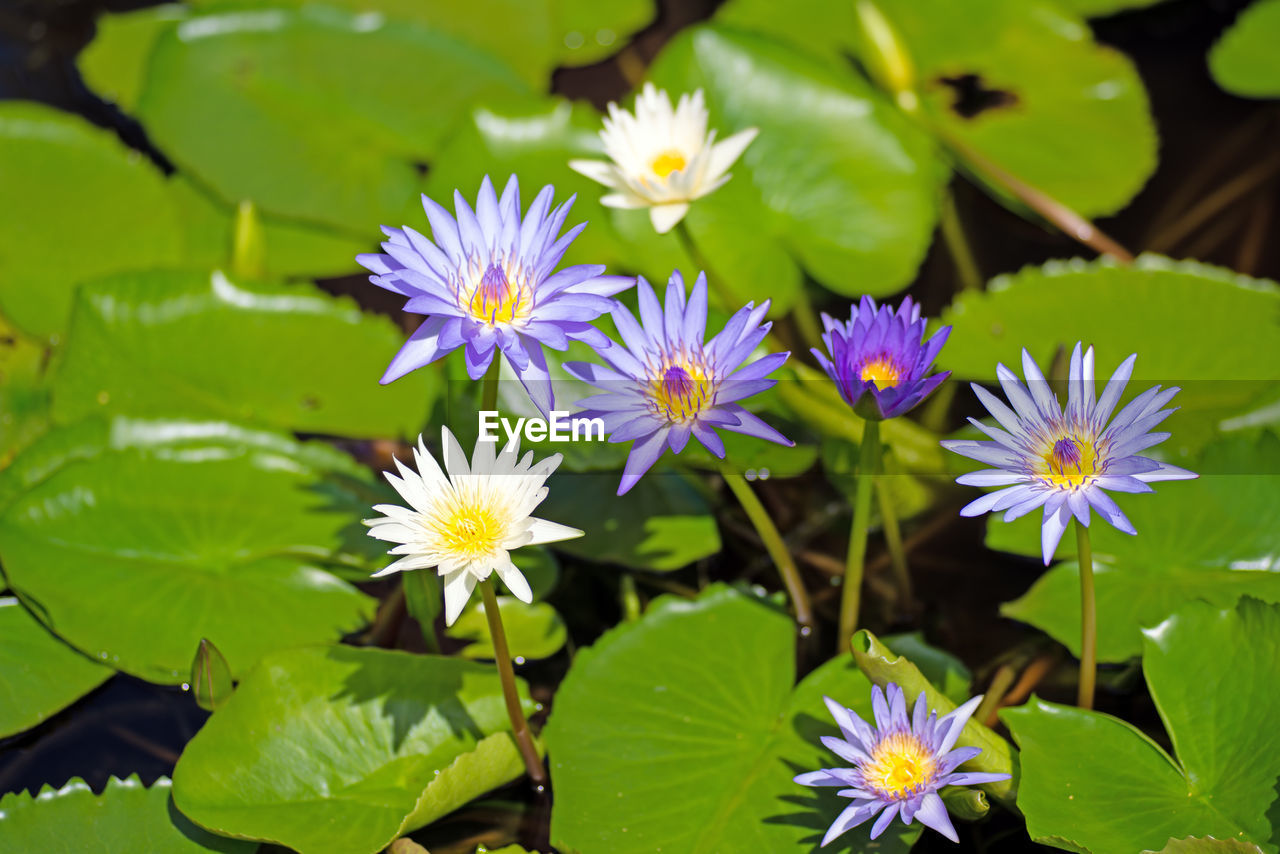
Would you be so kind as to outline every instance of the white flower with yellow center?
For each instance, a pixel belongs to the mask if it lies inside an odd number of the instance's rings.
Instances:
[[[524,546],[554,542],[583,536],[580,530],[531,516],[549,492],[544,483],[563,458],[557,453],[534,464],[532,451],[520,459],[517,437],[499,453],[496,442],[477,441],[470,464],[455,437],[447,428],[441,428],[445,470],[440,467],[419,438],[414,454],[417,472],[395,459],[399,476],[386,471],[385,477],[410,506],[383,504],[372,508],[384,516],[365,521],[373,538],[398,544],[387,553],[401,556],[374,577],[401,571],[435,568],[443,580],[446,623],[451,625],[462,611],[477,583],[496,573],[514,596],[525,602],[532,602],[532,590],[509,556],[511,550]]]
[[[653,226],[661,234],[669,231],[686,215],[691,202],[716,190],[731,178],[728,170],[757,135],[757,128],[746,129],[716,143],[716,130],[707,131],[708,115],[701,90],[681,96],[674,110],[667,93],[647,82],[636,100],[634,115],[611,102],[600,136],[610,161],[572,160],[569,167],[615,191],[600,199],[604,205],[619,208],[648,208]]]

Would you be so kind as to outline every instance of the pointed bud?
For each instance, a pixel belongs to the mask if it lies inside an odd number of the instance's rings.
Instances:
[[[898,104],[904,111],[915,112],[919,105],[916,89],[915,69],[910,55],[893,25],[871,0],[856,0],[855,10],[860,32],[860,53],[868,71],[878,84],[894,96]]]
[[[264,232],[262,222],[256,207],[252,201],[245,200],[239,204],[235,218],[230,268],[233,276],[252,279],[264,277],[266,270],[266,252]]]
[[[225,703],[233,691],[231,672],[224,656],[209,639],[201,639],[193,662],[190,683],[192,692],[199,706],[204,709],[212,712]]]

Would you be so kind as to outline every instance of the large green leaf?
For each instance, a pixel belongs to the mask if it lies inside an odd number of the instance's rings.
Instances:
[[[372,613],[372,600],[318,567],[356,539],[368,541],[357,523],[372,491],[371,476],[346,456],[320,443],[302,444],[278,434],[260,433],[222,423],[117,421],[110,424],[88,421],[51,433],[24,452],[0,478],[0,556],[12,588],[47,626],[79,649],[119,669],[153,681],[172,684],[185,681],[200,638],[213,640],[238,675],[272,649],[333,639],[359,627]]]
[[[134,110],[145,81],[150,55],[160,35],[191,15],[186,7],[176,2],[114,14],[105,14],[98,18],[94,38],[76,57],[77,66],[87,85],[98,94],[113,101],[126,111]]]
[[[657,14],[656,4],[651,0],[611,0],[607,3],[601,3],[596,0],[551,0],[556,50],[562,65],[577,66],[590,64],[620,51],[630,37],[652,21]]]
[[[924,115],[945,132],[1022,179],[1088,216],[1111,213],[1123,206],[1137,193],[1156,165],[1156,140],[1142,83],[1131,62],[1119,52],[1096,44],[1083,21],[1051,0],[972,0],[961,5],[947,0],[877,0],[876,4],[902,41],[914,70]],[[859,32],[854,3],[801,0],[789,4],[784,15],[771,0],[730,0],[718,13],[722,19],[783,36],[810,51],[826,52],[835,64],[847,64],[846,55],[862,53],[863,62],[875,65]]]
[[[86,279],[123,270],[172,265],[180,259],[182,239],[162,173],[139,154],[128,149],[109,131],[94,127],[85,120],[42,105],[10,101],[0,105],[0,197],[11,201],[0,210],[0,307],[8,318],[28,333],[44,337],[56,337],[65,327],[75,286]]]
[[[749,126],[761,131],[733,169],[732,190],[725,188],[695,203],[689,215],[689,226],[698,244],[735,294],[743,297],[790,296],[800,281],[789,263],[760,247],[774,241],[826,287],[844,295],[893,293],[912,279],[929,243],[936,214],[936,197],[947,172],[926,136],[899,115],[857,74],[756,34],[715,26],[700,26],[681,33],[666,46],[651,71],[654,82],[675,94],[704,88],[712,122],[722,138]],[[746,249],[758,270],[738,259]]]
[[[1157,383],[1182,389],[1173,402],[1181,408],[1164,425],[1175,437],[1160,450],[1166,453],[1195,448],[1214,436],[1223,420],[1276,399],[1280,388],[1280,287],[1267,280],[1252,279],[1206,265],[1144,255],[1132,266],[1122,267],[1109,262],[1054,262],[993,280],[988,291],[963,293],[941,319],[955,327],[938,363],[964,378],[992,381],[998,361],[1021,373],[1020,351],[1025,347],[1046,372],[1060,347],[1068,352],[1078,340],[1096,348],[1097,382],[1101,386],[1119,363],[1133,352],[1138,355],[1128,393],[1135,394]]]
[[[1184,839],[1171,839],[1159,852],[1147,851],[1142,854],[1263,854],[1262,849],[1251,843],[1242,842],[1238,840],[1220,840],[1212,837],[1200,838],[1189,837]]]
[[[1242,96],[1268,98],[1280,97],[1280,53],[1276,47],[1280,40],[1280,0],[1258,0],[1247,8],[1212,48],[1209,55],[1209,66],[1214,78],[1224,89]]]
[[[41,342],[24,335],[12,328],[4,318],[0,316],[0,469],[6,464],[14,454],[27,445],[47,429],[50,419],[50,396],[46,378],[46,363],[49,357],[48,348]]]
[[[1085,17],[1102,17],[1124,11],[1149,7],[1165,0],[1058,0],[1058,4],[1063,8],[1074,12]]]
[[[525,603],[512,596],[500,596],[497,600],[511,657],[518,663],[550,657],[563,648],[568,639],[568,632],[563,620],[554,607],[544,602]],[[475,598],[447,631],[452,638],[470,642],[459,653],[464,659],[493,660],[495,655],[483,602]]]
[[[420,371],[391,385],[381,387],[377,381],[404,338],[387,319],[364,314],[352,302],[330,296],[310,286],[236,282],[220,272],[125,274],[84,287],[72,321],[72,334],[54,385],[54,417],[64,423],[99,412],[146,416],[190,415],[218,417],[313,433],[355,436],[413,436],[422,427],[436,382],[433,371]]]
[[[187,746],[175,770],[174,802],[190,819],[222,833],[277,842],[305,854],[374,854],[402,835],[521,775],[524,767],[511,736],[498,674],[491,667],[462,660],[376,649],[333,646],[286,651],[265,658]],[[524,694],[526,714],[537,708]]]
[[[35,726],[99,685],[112,675],[112,671],[82,655],[51,634],[12,597],[0,598],[0,738]]]
[[[1280,607],[1245,598],[1234,608],[1192,603],[1145,635],[1144,664],[1148,686],[1177,754],[1176,761],[1136,728],[1110,716],[1034,700],[1029,705],[1001,712],[1022,751],[1022,780],[1018,801],[1033,839],[1076,851],[1105,852],[1159,850],[1169,839],[1195,835],[1254,842],[1271,854],[1277,850],[1266,814],[1275,796],[1275,781],[1280,772],[1280,731],[1273,727],[1270,712],[1279,700],[1276,665],[1280,652]]]
[[[832,660],[795,687],[795,627],[789,616],[768,604],[731,588],[715,585],[695,601],[659,598],[639,622],[622,625],[579,654],[557,697],[555,710],[546,732],[556,797],[552,815],[551,842],[562,850],[619,854],[709,854],[812,850],[846,803],[829,790],[806,789],[792,782],[795,774],[840,762],[819,743],[819,736],[836,732],[821,697],[828,694],[870,720],[870,685],[846,657]],[[899,826],[874,843],[868,842],[869,824],[845,834],[829,851],[907,851],[920,831]]]
[[[1193,468],[1202,476],[1196,481],[1156,484],[1156,495],[1118,496],[1118,500],[1138,531],[1136,537],[1119,532],[1099,518],[1089,527],[1094,554],[1098,621],[1098,657],[1104,661],[1120,661],[1141,653],[1141,629],[1161,622],[1188,600],[1200,599],[1226,606],[1244,593],[1271,602],[1280,602],[1280,528],[1266,521],[1280,518],[1280,439],[1269,433],[1260,440],[1233,439],[1210,447]],[[1053,567],[1021,598],[1002,607],[1002,613],[1035,625],[1078,654],[1080,640],[1079,565],[1072,559]],[[1032,555],[1039,555],[1038,524],[1035,519],[998,539],[993,545]],[[1012,526],[991,522],[993,532]]]
[[[310,5],[298,10],[272,9],[217,13],[188,19],[162,34],[155,48],[138,109],[158,146],[180,165],[210,185],[230,204],[250,198],[267,213],[338,226],[375,236],[379,223],[399,223],[416,205],[418,178],[413,161],[430,160],[453,121],[472,103],[527,91],[525,83],[497,58],[441,32],[417,24]]]
[[[255,843],[215,836],[196,826],[170,806],[170,780],[161,777],[147,789],[135,775],[123,780],[112,777],[101,794],[95,794],[83,780],[74,778],[59,789],[46,786],[35,798],[26,792],[9,794],[0,799],[0,832],[9,851],[48,854],[80,854],[91,850],[156,854],[196,854],[200,852],[221,852],[225,854],[247,854],[258,847]]]
[[[548,497],[539,508],[539,516],[584,530],[584,536],[554,544],[557,550],[602,563],[614,563],[630,568],[664,571],[677,569],[720,552],[721,543],[715,519],[704,499],[683,475],[659,467],[645,476],[634,488],[620,498],[616,494],[620,474],[562,473],[555,478]]]

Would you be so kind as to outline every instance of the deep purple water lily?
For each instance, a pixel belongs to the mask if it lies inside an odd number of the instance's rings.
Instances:
[[[874,729],[853,711],[827,697],[823,698],[843,737],[822,737],[823,744],[854,767],[832,768],[801,774],[793,779],[801,785],[816,787],[842,787],[838,794],[853,801],[830,826],[823,839],[822,846],[879,814],[869,836],[876,840],[898,816],[908,826],[916,819],[955,842],[959,840],[938,790],[943,787],[973,785],[1010,779],[1010,774],[958,771],[960,766],[982,753],[980,747],[953,747],[982,697],[974,697],[942,718],[928,708],[925,693],[919,694],[910,718],[900,686],[890,683],[884,693],[879,686],[872,686]]]
[[[1150,432],[1177,408],[1163,409],[1180,389],[1153,387],[1138,396],[1111,418],[1132,373],[1137,354],[1129,356],[1113,374],[1100,397],[1095,400],[1093,347],[1084,350],[1077,342],[1070,361],[1067,405],[1064,411],[1030,354],[1024,348],[1021,359],[1027,383],[1024,387],[1013,372],[1000,363],[996,374],[1011,407],[977,384],[972,384],[973,390],[1001,427],[990,427],[970,417],[969,421],[993,441],[951,440],[941,442],[945,448],[997,468],[968,473],[956,479],[962,485],[1007,487],[980,497],[961,510],[961,515],[972,516],[1002,511],[1007,522],[1043,507],[1042,548],[1044,563],[1048,565],[1073,514],[1081,526],[1089,527],[1091,508],[1119,530],[1135,535],[1135,528],[1107,492],[1151,492],[1150,482],[1195,478],[1195,473],[1138,455],[1142,451],[1166,440],[1171,434]]]
[[[790,353],[774,353],[744,364],[767,334],[772,324],[762,321],[770,306],[768,301],[757,307],[750,303],[735,313],[717,336],[704,343],[707,319],[707,283],[705,274],[699,275],[687,300],[682,274],[675,270],[669,280],[663,309],[649,283],[640,277],[638,287],[640,322],[621,304],[616,304],[611,315],[623,340],[599,351],[608,366],[578,362],[565,363],[566,371],[605,392],[579,401],[584,418],[601,418],[611,442],[634,441],[617,494],[626,493],[668,448],[678,455],[693,436],[716,457],[723,459],[726,451],[716,429],[722,428],[790,446],[795,444],[737,402],[774,386],[768,375],[782,365]]]
[[[921,308],[906,296],[896,312],[889,306],[878,306],[872,298],[864,296],[860,304],[852,308],[850,320],[843,324],[823,313],[825,332],[822,337],[831,358],[816,349],[812,350],[819,363],[836,384],[843,399],[863,418],[878,420],[899,416],[913,408],[949,376],[949,371],[928,376],[934,360],[950,334],[951,326],[944,327],[924,342],[923,337],[926,323],[921,317]]]
[[[603,275],[604,265],[576,265],[552,272],[585,223],[559,235],[575,197],[552,210],[554,187],[545,186],[522,217],[517,177],[511,176],[499,200],[487,175],[483,180],[474,212],[457,190],[454,195],[456,217],[425,195],[421,198],[433,233],[430,240],[410,227],[382,228],[388,239],[382,245],[384,252],[359,255],[357,260],[373,273],[369,281],[406,298],[405,311],[428,316],[393,359],[380,382],[386,384],[463,346],[469,377],[480,380],[499,351],[507,358],[537,407],[545,414],[554,406],[552,387],[542,347],[565,350],[573,339],[598,348],[609,342],[591,323],[613,306],[611,297],[632,285],[632,278]]]

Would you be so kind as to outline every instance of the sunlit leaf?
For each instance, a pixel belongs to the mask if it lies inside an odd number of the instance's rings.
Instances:
[[[514,660],[533,660],[547,658],[558,652],[568,640],[568,632],[563,620],[554,607],[542,602],[527,604],[511,596],[501,596],[497,599],[510,654]],[[483,602],[476,596],[447,633],[453,638],[470,642],[458,653],[465,658],[479,660],[494,660],[495,654]]]
[[[162,776],[147,789],[135,775],[123,780],[112,777],[101,794],[95,794],[83,780],[74,778],[59,789],[45,786],[35,798],[26,792],[5,795],[0,801],[0,831],[9,850],[45,854],[83,854],[89,839],[103,851],[142,852],[149,854],[197,854],[201,852],[220,852],[224,854],[247,854],[258,848],[256,843],[216,836],[197,826],[172,808],[170,801],[171,782]]]
[[[846,803],[828,789],[808,789],[792,782],[796,773],[831,766],[833,758],[818,739],[837,730],[821,700],[825,693],[870,719],[870,685],[845,656],[829,661],[795,687],[795,626],[786,614],[750,595],[715,585],[694,602],[672,598],[657,599],[641,620],[616,628],[587,650],[580,651],[560,691],[546,732],[555,797],[550,840],[561,850],[607,850],[615,854],[732,854],[736,852],[810,850]],[[907,851],[920,827],[892,829],[876,843],[869,843],[867,824],[824,849],[840,852]]]
[[[35,726],[99,685],[112,675],[112,670],[84,656],[51,634],[12,597],[0,598],[0,738]]]
[[[279,434],[261,433],[221,423],[118,421],[110,425],[87,421],[43,436],[0,475],[0,557],[11,586],[47,627],[91,657],[151,681],[176,684],[189,678],[192,655],[202,637],[210,639],[223,651],[234,674],[241,674],[267,651],[335,639],[360,627],[371,614],[373,601],[320,568],[326,561],[369,540],[358,521],[372,491],[370,475],[346,456],[321,443],[302,444]]]
[[[1220,608],[1203,602],[1191,603],[1159,626],[1146,632],[1143,663],[1149,689],[1176,752],[1176,761],[1136,727],[1107,715],[1038,701],[1000,713],[1022,750],[1022,776],[1018,800],[1032,838],[1074,851],[1098,852],[1160,850],[1170,839],[1196,835],[1267,844],[1272,832],[1265,813],[1275,797],[1275,781],[1280,772],[1280,731],[1271,725],[1269,711],[1276,703],[1275,663],[1280,653],[1280,607],[1245,598],[1235,607]]]
[[[1258,0],[1247,8],[1212,48],[1209,55],[1209,67],[1216,81],[1226,90],[1238,95],[1260,98],[1280,98],[1280,53],[1276,47],[1280,40],[1280,0]]]
[[[180,810],[203,826],[243,837],[277,842],[303,854],[375,854],[398,837],[521,775],[524,767],[514,743],[496,669],[479,663],[370,648],[335,646],[292,650],[266,657],[187,746],[175,770],[174,800]],[[526,714],[537,708],[525,695]]]

